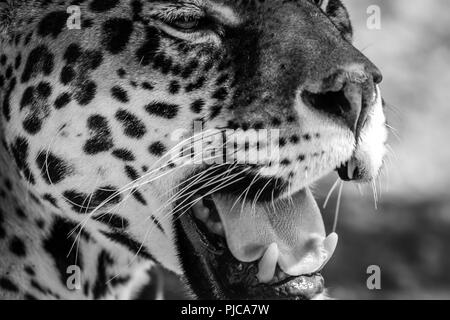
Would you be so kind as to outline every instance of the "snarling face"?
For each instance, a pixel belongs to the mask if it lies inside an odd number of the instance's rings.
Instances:
[[[200,298],[272,298],[307,299],[320,295],[324,286],[320,271],[330,258],[337,244],[337,234],[326,234],[321,214],[309,189],[315,181],[334,170],[345,180],[368,183],[378,175],[385,154],[386,129],[379,84],[382,78],[379,70],[351,44],[352,30],[347,11],[339,0],[319,1],[235,0],[196,0],[170,1],[118,0],[104,1],[79,1],[81,12],[81,29],[66,30],[67,13],[64,6],[39,9],[46,11],[32,23],[17,26],[23,36],[9,50],[9,57],[21,56],[22,61],[5,83],[3,114],[6,144],[31,188],[51,206],[85,225],[101,241],[115,242],[184,276],[195,295]],[[121,219],[122,223],[102,223],[104,215]]]

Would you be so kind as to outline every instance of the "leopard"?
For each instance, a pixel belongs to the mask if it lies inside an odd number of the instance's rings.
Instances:
[[[192,299],[278,299],[301,300],[326,298],[326,289],[322,272],[338,244],[337,232],[327,232],[312,190],[319,179],[335,171],[344,182],[359,184],[369,183],[377,177],[384,163],[388,133],[380,85],[383,75],[376,65],[352,44],[353,30],[349,13],[341,0],[2,0],[0,8],[0,299],[73,299],[164,299],[164,276],[170,273],[180,278]]]

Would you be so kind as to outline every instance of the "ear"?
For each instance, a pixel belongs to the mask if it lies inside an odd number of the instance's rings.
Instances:
[[[15,6],[14,4],[16,0],[0,0],[0,34],[4,34],[7,32],[11,25],[13,21],[14,11]]]

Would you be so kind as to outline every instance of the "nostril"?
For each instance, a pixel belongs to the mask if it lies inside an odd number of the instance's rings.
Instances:
[[[373,80],[374,83],[377,84],[381,83],[383,79],[383,76],[381,72],[378,68],[374,67],[372,71],[371,72]]]
[[[334,92],[335,91],[330,91],[317,93],[313,93],[305,90],[302,94],[302,100],[306,105],[343,121],[350,130],[355,131],[358,118],[360,112],[348,99],[344,91],[345,89],[344,87],[342,90]]]

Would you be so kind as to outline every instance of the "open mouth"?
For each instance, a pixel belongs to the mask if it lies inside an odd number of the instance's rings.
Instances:
[[[222,191],[213,193],[197,193],[189,199],[194,204],[187,214],[183,214],[177,221],[178,243],[183,266],[190,285],[199,299],[311,299],[323,292],[325,284],[320,272],[331,257],[337,245],[337,235],[333,233],[327,236],[320,211],[309,189],[302,189],[288,199],[276,199],[272,201],[250,199],[243,202],[236,193]]]

